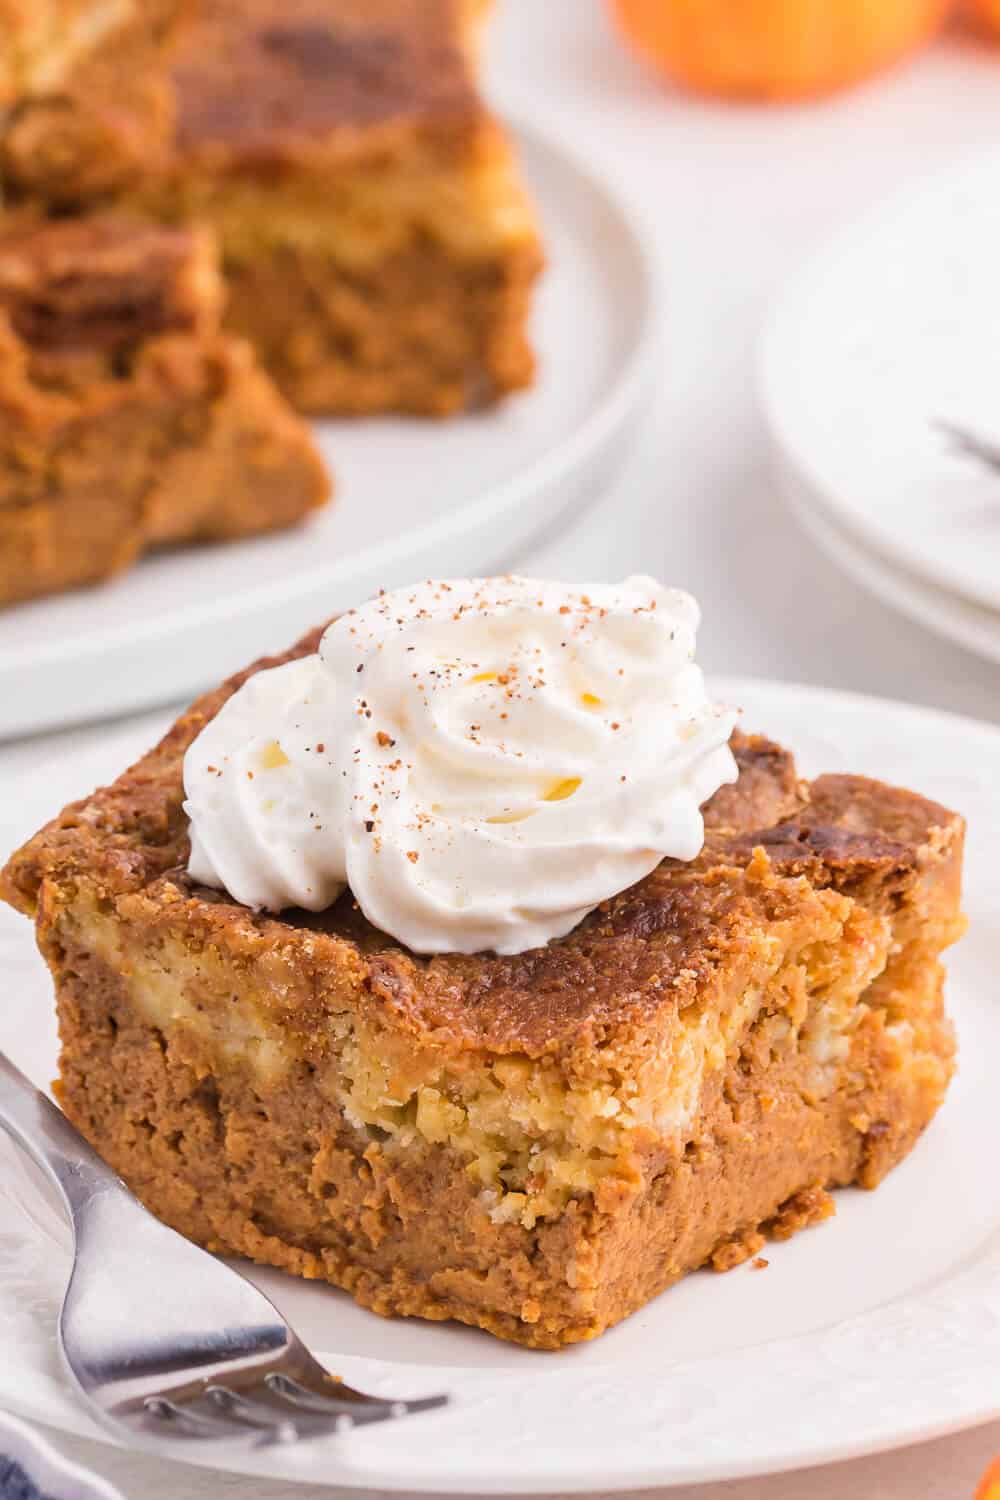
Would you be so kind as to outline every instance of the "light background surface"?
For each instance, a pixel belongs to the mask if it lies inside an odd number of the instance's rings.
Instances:
[[[1000,57],[951,41],[866,89],[822,106],[765,111],[713,106],[672,95],[623,54],[596,0],[502,0],[487,69],[493,96],[560,138],[612,178],[645,216],[660,246],[669,304],[661,373],[645,433],[620,485],[574,527],[549,538],[520,564],[523,571],[579,578],[612,578],[643,569],[695,592],[705,609],[700,656],[709,671],[800,680],[922,702],[1000,722],[1000,671],[948,645],[878,604],[826,561],[786,515],[777,496],[755,393],[755,343],[768,307],[808,254],[899,184],[974,147],[1000,142]],[[989,1458],[1000,1451],[1000,1426],[819,1472],[668,1492],[678,1500],[967,1500]],[[60,1437],[56,1441],[142,1500],[289,1499],[309,1492],[156,1464]],[[102,732],[86,728],[0,748],[0,786],[16,786],[17,772],[52,754],[70,753]]]

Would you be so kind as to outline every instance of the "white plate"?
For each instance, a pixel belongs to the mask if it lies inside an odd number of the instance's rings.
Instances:
[[[836,522],[806,481],[796,474],[788,461],[779,459],[782,469],[780,477],[787,501],[803,527],[815,541],[845,571],[886,605],[892,606],[925,627],[990,660],[1000,662],[1000,613],[936,587],[918,576],[893,565]]]
[[[780,449],[843,527],[883,557],[937,587],[1000,610],[1000,475],[956,452],[937,426],[945,420],[1000,440],[1000,150],[992,149],[917,184],[846,235],[801,274],[775,314],[764,344],[763,385],[766,413]]]
[[[541,215],[549,265],[540,284],[532,327],[541,362],[535,387],[491,410],[451,420],[379,419],[317,423],[319,440],[338,477],[334,505],[302,528],[271,537],[154,556],[107,584],[0,612],[0,738],[183,698],[381,586],[393,587],[420,576],[466,575],[495,570],[516,557],[529,538],[605,490],[621,458],[651,368],[657,325],[657,287],[643,232],[610,190],[559,147],[523,128],[515,132],[523,168]]]
[[[973,930],[953,957],[950,1003],[959,1025],[963,1063],[946,1105],[916,1150],[875,1193],[841,1192],[835,1221],[768,1250],[769,1270],[693,1275],[599,1341],[557,1354],[531,1353],[460,1327],[382,1320],[357,1308],[341,1293],[274,1273],[254,1273],[302,1333],[348,1379],[400,1395],[447,1388],[456,1398],[448,1411],[359,1432],[308,1452],[246,1455],[246,1471],[366,1489],[476,1493],[589,1492],[687,1483],[821,1463],[934,1436],[1000,1416],[1000,1187],[997,1176],[996,1058],[1000,1053],[1000,1006],[996,1001],[996,935],[1000,922],[1000,834],[1000,729],[930,711],[788,685],[736,681],[716,686],[747,709],[747,720],[798,747],[805,771],[848,769],[875,773],[912,785],[972,815],[967,900]],[[32,1218],[8,1205],[0,1218],[0,1404],[52,1426],[98,1436],[67,1390],[54,1353],[54,1326],[66,1260]],[[0,1010],[0,1045],[42,1083],[56,1067],[49,984],[24,922],[4,912],[0,925],[4,1002]],[[69,798],[110,777],[150,740],[148,727],[111,732],[99,752],[44,768],[19,789],[19,808],[5,813],[0,843],[5,848]],[[0,1176],[21,1202],[29,1200],[9,1164]]]

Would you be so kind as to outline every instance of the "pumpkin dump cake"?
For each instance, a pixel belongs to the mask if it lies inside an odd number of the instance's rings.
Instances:
[[[672,595],[630,624],[639,579],[622,591],[565,592],[534,635],[521,608],[508,635],[451,636],[388,596],[373,634],[371,605],[318,632],[197,701],[153,751],[112,785],[68,808],[8,862],[3,894],[32,917],[56,984],[62,1042],[60,1099],[69,1116],[157,1215],[200,1243],[341,1286],[376,1312],[459,1320],[534,1348],[593,1338],[697,1266],[727,1267],[832,1210],[827,1190],[853,1182],[871,1188],[909,1151],[941,1103],[953,1066],[953,1034],[943,1009],[941,951],[960,935],[961,818],[918,795],[852,775],[801,782],[789,752],[739,730],[704,705],[699,684],[648,643],[656,619],[683,635]],[[361,906],[413,934],[454,933],[451,951],[421,951],[372,924]],[[397,622],[421,681],[410,690],[386,662]],[[466,910],[496,925],[495,951],[464,951]],[[707,775],[712,786],[697,844],[687,844],[688,808]],[[338,812],[316,767],[332,754],[348,799]],[[256,910],[219,889],[221,868],[232,886],[257,886]],[[579,861],[625,887],[600,900]],[[601,637],[605,607],[618,632],[603,655],[583,640]],[[463,821],[479,795],[494,798],[479,827]],[[286,905],[297,880],[318,909]],[[538,921],[562,934],[522,947]],[[548,726],[535,759],[523,728]],[[647,804],[651,785],[663,785],[662,819]],[[338,745],[315,738],[323,721],[338,727]],[[658,720],[675,725],[646,757]],[[625,844],[647,871],[629,880]],[[509,879],[521,894],[505,927]],[[663,840],[681,847],[681,857],[659,859]],[[594,753],[623,737],[621,757]],[[481,751],[492,769],[477,792]],[[550,782],[561,756],[573,775]],[[600,785],[588,803],[588,767]],[[441,898],[451,870],[455,901]]]
[[[299,408],[312,412],[370,413],[389,409],[442,415],[530,384],[534,362],[525,332],[531,289],[542,262],[539,240],[506,138],[477,95],[474,64],[481,0],[190,0],[173,49],[153,75],[166,98],[162,140],[150,139],[139,171],[123,172],[114,187],[119,203],[163,221],[208,224],[219,236],[229,288],[228,325],[249,338],[281,387]],[[63,167],[73,115],[63,90],[59,107],[37,98],[7,134],[7,176],[13,193],[73,210],[94,191],[89,168]]]
[[[154,545],[235,537],[290,524],[326,500],[328,480],[307,431],[256,364],[249,345],[219,332],[221,290],[210,241],[204,234],[97,217],[39,224],[21,223],[0,232],[0,605],[105,578]]]

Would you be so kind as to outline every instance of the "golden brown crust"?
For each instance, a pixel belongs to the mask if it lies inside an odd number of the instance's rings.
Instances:
[[[285,0],[204,0],[198,20],[186,31],[172,71],[177,100],[176,150],[181,157],[209,153],[215,166],[265,166],[309,155],[320,141],[326,154],[344,160],[402,145],[406,135],[460,136],[481,119],[482,110],[470,76],[454,0]]]
[[[737,731],[733,738],[733,748],[740,774],[737,784],[721,787],[703,811],[709,840],[734,832],[770,828],[793,815],[804,805],[805,798],[792,754],[765,737]]]

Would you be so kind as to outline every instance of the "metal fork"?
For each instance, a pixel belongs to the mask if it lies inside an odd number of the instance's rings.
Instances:
[[[322,1369],[268,1299],[244,1278],[152,1217],[49,1099],[0,1052],[0,1123],[56,1187],[72,1222],[75,1256],[59,1322],[59,1346],[71,1377],[96,1417],[128,1440],[169,1447],[190,1440],[267,1444],[313,1437],[440,1407],[449,1399],[441,1395],[406,1401],[375,1398],[349,1387]]]

